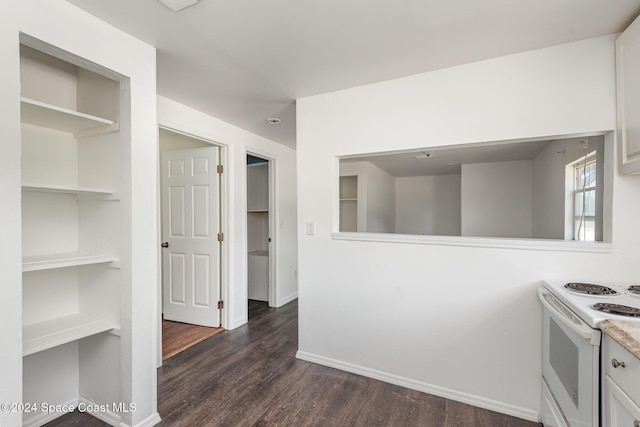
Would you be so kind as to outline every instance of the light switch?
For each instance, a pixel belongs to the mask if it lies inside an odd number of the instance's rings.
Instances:
[[[315,235],[315,223],[313,222],[307,222],[306,225],[306,234],[309,235]]]

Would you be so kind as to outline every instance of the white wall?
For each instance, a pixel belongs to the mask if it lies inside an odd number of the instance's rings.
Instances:
[[[164,97],[158,96],[158,121],[161,126],[221,144],[226,148],[225,168],[226,172],[223,178],[228,183],[229,189],[228,199],[229,205],[223,208],[223,216],[227,226],[225,237],[227,245],[223,259],[224,269],[223,274],[230,285],[229,289],[223,289],[223,298],[226,302],[223,314],[223,326],[228,329],[233,329],[247,322],[247,215],[246,186],[246,157],[247,151],[269,158],[275,159],[277,191],[275,197],[277,204],[276,228],[274,237],[275,251],[278,262],[276,266],[276,297],[279,307],[297,298],[297,239],[296,196],[296,164],[295,151],[282,145],[248,132]]]
[[[395,231],[395,181],[393,176],[369,163],[367,178],[367,232],[391,233]]]
[[[341,162],[339,176],[358,176],[358,231],[370,232],[393,233],[395,228],[395,178],[371,163],[366,161],[350,162]]]
[[[396,177],[396,196],[395,215],[396,221],[395,232],[405,234],[444,235],[460,235],[461,229],[461,179],[460,175],[442,175],[440,176],[404,177]]]
[[[0,121],[3,131],[2,155],[0,155],[0,196],[3,201],[3,206],[0,210],[0,236],[4,244],[0,246],[0,263],[3,269],[1,284],[3,296],[0,300],[0,312],[3,320],[0,324],[0,335],[3,341],[3,350],[0,355],[0,402],[22,402],[22,396],[22,289],[21,284],[22,278],[21,213],[19,208],[21,204],[21,177],[20,116],[19,99],[20,95],[18,37],[18,14],[22,3],[16,5],[12,4],[9,11],[6,3],[0,7],[0,56],[4,65],[0,68]],[[0,412],[0,424],[4,426],[21,426],[21,413]]]
[[[159,150],[160,152],[185,149],[198,148],[211,147],[211,144],[182,134],[168,131],[164,129],[159,129]]]
[[[532,162],[528,160],[516,161],[468,164],[462,165],[461,182],[461,232],[463,236],[506,237],[519,237],[526,238],[532,236]]]
[[[20,139],[19,116],[20,112],[19,33],[23,32],[130,78],[132,119],[131,130],[132,149],[127,155],[135,166],[131,178],[131,198],[134,202],[127,207],[131,226],[131,262],[123,261],[123,270],[128,275],[123,284],[122,333],[124,379],[121,390],[121,400],[137,403],[137,412],[123,415],[122,421],[126,426],[157,420],[156,401],[156,371],[153,363],[156,345],[156,317],[157,226],[155,212],[156,202],[156,162],[150,160],[156,157],[157,143],[155,127],[155,49],[84,12],[69,3],[52,0],[27,0],[16,3],[4,3],[0,8],[0,55],[3,65],[0,75],[0,122],[4,138],[0,160],[0,195],[6,208],[1,209],[3,247],[0,251],[3,269],[3,296],[0,308],[3,319],[0,330],[4,345],[0,358],[0,401],[5,402],[20,402],[22,398],[21,315],[21,298]],[[21,425],[20,414],[1,412],[0,423],[5,427]]]
[[[332,238],[337,218],[337,156],[437,146],[612,130],[615,126],[614,35],[518,54],[297,100],[298,206],[299,224],[315,220],[315,236],[299,232],[299,357],[362,373],[537,421],[541,390],[540,306],[535,292],[541,279],[638,281],[637,246],[640,234],[636,216],[640,209],[640,180],[636,177],[615,177],[613,199],[613,253],[592,253],[337,240]]]

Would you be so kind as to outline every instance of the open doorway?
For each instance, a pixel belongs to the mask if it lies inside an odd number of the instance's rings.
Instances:
[[[222,248],[221,211],[221,147],[211,142],[170,130],[161,128],[159,132],[160,162],[161,261],[162,356],[163,360],[221,331],[221,252]]]
[[[248,270],[247,275],[247,291],[249,307],[256,306],[276,306],[273,285],[274,259],[273,224],[275,214],[272,201],[274,192],[273,185],[273,160],[253,153],[247,153],[247,245],[248,255],[247,266]]]

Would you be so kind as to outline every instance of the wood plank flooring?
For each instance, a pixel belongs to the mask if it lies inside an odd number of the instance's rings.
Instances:
[[[162,321],[162,337],[163,361],[218,333],[224,331],[221,327],[217,328],[194,325],[166,320]]]
[[[268,308],[266,303],[250,302],[250,323],[233,331],[227,331],[209,338],[166,361],[158,373],[158,391],[159,411],[163,426],[324,426],[337,427],[344,426],[497,427],[533,427],[537,424],[360,376],[295,359],[297,347],[297,300],[279,309]],[[86,419],[83,424],[76,421],[83,414],[70,414],[50,424],[91,427],[105,424]]]

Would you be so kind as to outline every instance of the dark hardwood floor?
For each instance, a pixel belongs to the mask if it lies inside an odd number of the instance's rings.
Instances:
[[[496,427],[533,427],[537,424],[408,389],[296,359],[297,343],[297,300],[279,309],[268,308],[266,303],[250,302],[250,323],[232,331],[225,331],[208,339],[165,361],[158,373],[158,390],[159,412],[164,426],[345,426]],[[49,424],[90,427],[104,424],[83,414],[69,414]]]

